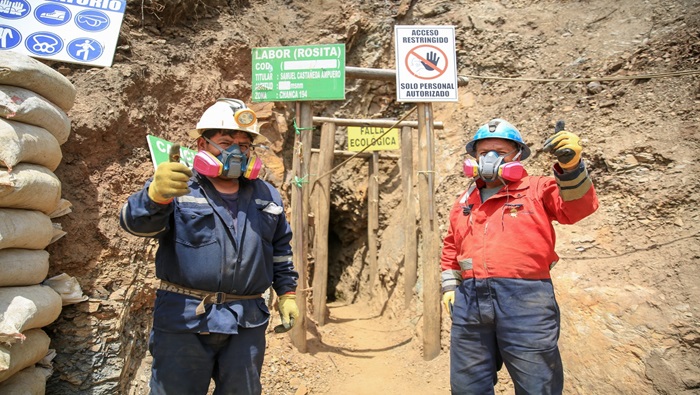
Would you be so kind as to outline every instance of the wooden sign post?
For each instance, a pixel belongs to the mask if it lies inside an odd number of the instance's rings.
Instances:
[[[440,297],[440,271],[437,263],[439,258],[438,228],[434,212],[434,143],[432,103],[418,103],[419,156],[420,164],[418,184],[420,201],[420,212],[422,244],[423,300],[423,323],[424,327],[423,356],[425,360],[431,360],[438,356],[440,351]]]
[[[317,183],[315,178],[311,185],[312,201],[316,203],[314,208],[315,226],[315,259],[313,289],[313,298],[314,318],[320,327],[325,325],[328,266],[328,243],[330,208],[330,194],[331,176],[319,178]],[[334,159],[335,132],[336,128],[335,123],[324,123],[321,130],[321,136],[318,165],[316,177],[326,173],[331,170]]]
[[[308,174],[308,165],[311,153],[312,121],[312,102],[297,102],[297,118],[296,123],[301,133],[295,133],[295,138],[293,162],[293,173],[297,179],[292,188],[292,216],[293,248],[293,260],[295,268],[299,275],[297,290],[297,303],[299,311],[298,321],[291,332],[291,339],[296,348],[303,353],[307,352],[306,337],[306,304],[308,283],[307,262],[308,222],[308,182],[304,182]],[[304,144],[308,141],[308,145]]]
[[[408,308],[413,302],[413,293],[417,278],[417,229],[416,225],[415,200],[413,186],[413,144],[412,140],[413,128],[404,126],[401,130],[401,167],[403,202],[404,228],[404,280],[405,306]]]

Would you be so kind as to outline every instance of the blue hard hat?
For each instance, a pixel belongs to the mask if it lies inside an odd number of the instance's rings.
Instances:
[[[508,122],[502,119],[496,118],[481,126],[477,131],[472,140],[467,143],[466,150],[469,155],[476,157],[476,153],[475,146],[477,141],[490,138],[497,138],[509,140],[515,142],[521,150],[523,152],[518,160],[523,160],[530,156],[530,149],[524,142],[518,129]]]

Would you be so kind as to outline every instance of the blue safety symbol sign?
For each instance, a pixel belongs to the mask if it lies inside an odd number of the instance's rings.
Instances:
[[[10,26],[4,25],[0,25],[0,49],[11,49],[16,47],[20,44],[22,40],[22,36],[20,32],[16,29]]]
[[[126,6],[128,0],[0,0],[0,54],[3,50],[14,51],[30,56],[49,60],[107,67],[112,65]]]
[[[100,57],[103,52],[103,46],[96,40],[83,37],[71,41],[68,45],[66,50],[70,57],[81,62],[90,62]]]
[[[37,7],[34,12],[35,17],[41,24],[52,26],[59,26],[68,22],[71,18],[71,13],[69,9],[62,5],[58,4],[46,3]]]
[[[31,12],[31,5],[27,1],[23,0],[0,0],[0,16],[5,18],[12,19],[19,19],[24,17]]]
[[[28,51],[37,55],[46,56],[55,54],[61,51],[64,45],[62,39],[57,35],[50,32],[36,32],[36,33],[29,35],[26,40],[25,45]]]
[[[92,32],[98,32],[106,29],[110,24],[110,20],[108,16],[104,13],[100,11],[92,10],[85,10],[87,11],[82,11],[77,14],[75,20],[75,24],[81,29],[85,31]]]

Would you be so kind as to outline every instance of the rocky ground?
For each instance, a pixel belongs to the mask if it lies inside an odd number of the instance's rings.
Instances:
[[[700,233],[698,204],[700,177],[695,169],[700,143],[697,121],[700,104],[700,78],[697,74],[656,78],[653,74],[700,69],[700,4],[692,0],[624,0],[400,1],[143,0],[129,1],[113,67],[104,69],[53,63],[78,89],[70,140],[62,147],[64,158],[56,173],[63,183],[63,197],[73,202],[73,213],[61,220],[67,236],[51,246],[51,275],[65,272],[77,278],[90,301],[65,307],[59,319],[47,329],[57,354],[47,394],[147,394],[149,359],[146,348],[154,290],[153,241],[132,238],[118,228],[117,211],[128,195],[140,188],[153,171],[144,137],[150,133],[169,140],[182,139],[205,108],[220,96],[251,98],[251,48],[315,44],[345,43],[348,66],[394,69],[393,25],[455,25],[459,73],[470,81],[459,89],[459,102],[433,104],[435,118],[446,125],[436,138],[436,207],[443,235],[450,204],[466,183],[460,174],[465,142],[482,122],[501,116],[518,126],[534,153],[526,163],[531,174],[547,174],[552,160],[540,150],[558,118],[584,139],[586,157],[602,206],[595,214],[575,226],[558,226],[557,252],[563,257],[553,272],[563,319],[561,345],[566,371],[566,392],[582,394],[691,394],[700,391],[699,273]],[[420,281],[412,308],[403,307],[402,241],[395,237],[401,227],[401,193],[398,162],[381,160],[379,282],[370,300],[366,257],[366,161],[354,160],[333,175],[329,281],[332,285],[328,324],[320,327],[309,322],[309,353],[297,353],[286,336],[270,333],[264,376],[265,394],[304,394],[449,393],[448,365],[449,318],[443,319],[442,354],[429,362],[422,359],[422,305]],[[394,84],[378,81],[347,80],[347,101],[314,103],[314,115],[350,118],[398,118],[412,105],[395,101]],[[265,158],[269,179],[289,197],[294,107],[291,102],[258,107],[269,126],[266,133],[273,143]],[[513,393],[505,371],[496,389],[500,393]],[[437,257],[425,257],[420,264],[437,265]],[[339,130],[337,149],[343,149],[344,131]]]

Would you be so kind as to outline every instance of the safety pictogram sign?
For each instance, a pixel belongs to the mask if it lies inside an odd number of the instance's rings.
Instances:
[[[113,59],[126,5],[127,0],[0,0],[0,51],[9,50],[37,58],[96,66],[112,66]]]
[[[457,102],[457,75],[454,26],[395,26],[396,54],[397,101],[404,102],[433,102],[438,101]]]

